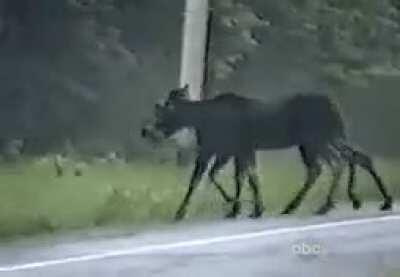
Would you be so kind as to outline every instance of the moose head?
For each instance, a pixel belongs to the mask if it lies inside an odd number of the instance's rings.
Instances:
[[[154,112],[155,118],[154,123],[145,125],[142,129],[141,134],[143,138],[147,138],[154,142],[160,141],[170,137],[180,130],[185,127],[184,124],[184,116],[181,111],[180,108],[181,105],[189,100],[189,87],[190,86],[186,85],[182,88],[174,89],[170,91],[166,100],[161,103],[157,103],[154,108]]]

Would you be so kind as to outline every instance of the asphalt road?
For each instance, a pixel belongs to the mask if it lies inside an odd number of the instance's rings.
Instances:
[[[90,276],[102,277],[123,276],[204,276],[208,277],[217,276],[302,276],[311,277],[315,276],[394,277],[400,276],[400,214],[388,213],[350,218],[338,215],[325,218],[298,219],[285,217],[273,219],[267,218],[257,221],[243,220],[193,225],[183,223],[160,230],[116,237],[103,236],[58,238],[38,242],[26,241],[0,246],[0,277],[43,276],[49,277]]]

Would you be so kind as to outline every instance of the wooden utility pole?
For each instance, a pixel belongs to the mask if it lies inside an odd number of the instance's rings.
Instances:
[[[182,47],[181,64],[179,85],[182,87],[189,83],[189,92],[192,100],[200,100],[202,97],[205,80],[205,72],[207,72],[206,64],[207,56],[206,57],[208,43],[209,25],[209,16],[210,16],[208,0],[186,0],[182,41]]]

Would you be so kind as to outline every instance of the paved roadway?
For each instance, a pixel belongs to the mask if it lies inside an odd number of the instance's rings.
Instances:
[[[327,218],[316,218],[300,219],[285,217],[272,219],[266,218],[258,221],[242,220],[227,222],[215,222],[206,224],[206,226],[183,223],[158,230],[135,235],[111,236],[71,237],[45,240],[40,242],[24,241],[0,246],[0,277],[43,276],[47,277],[92,276],[100,277],[127,276],[197,276],[201,277],[226,276],[232,277],[239,276],[301,276],[310,277],[333,276],[370,277],[400,277],[400,215],[393,213],[380,214],[376,213],[351,218],[341,215],[334,215]]]

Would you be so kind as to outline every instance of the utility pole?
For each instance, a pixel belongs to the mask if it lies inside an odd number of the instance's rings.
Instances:
[[[189,83],[189,92],[192,100],[199,100],[202,98],[205,79],[207,57],[206,53],[208,52],[207,45],[209,31],[209,16],[210,16],[208,0],[186,0],[184,16],[184,21],[182,41],[182,47],[181,64],[179,85],[182,87]]]

